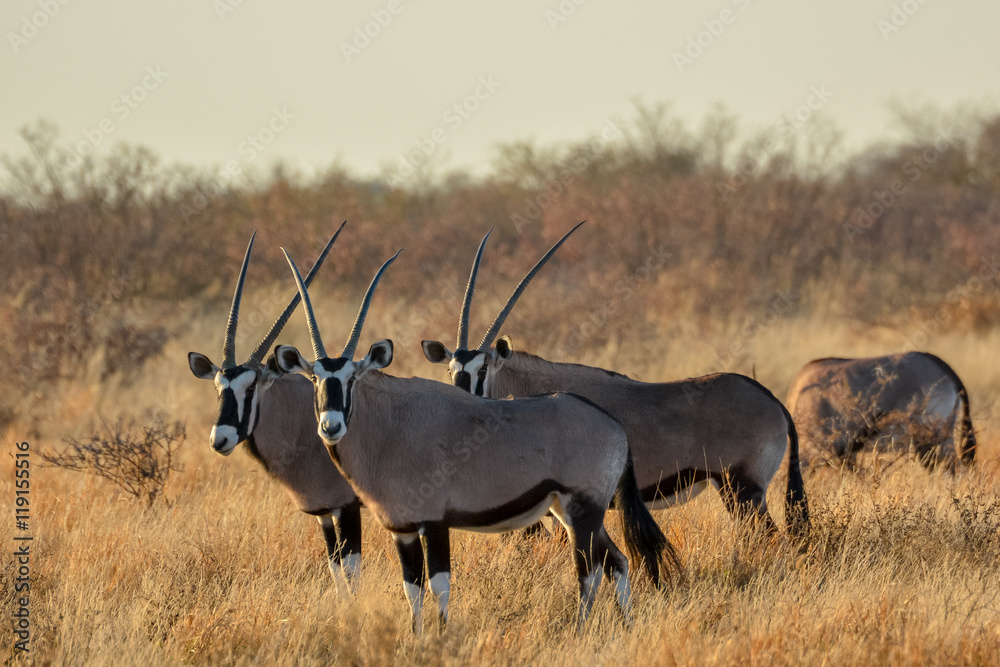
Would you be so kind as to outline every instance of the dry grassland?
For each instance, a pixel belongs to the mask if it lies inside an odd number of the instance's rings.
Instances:
[[[0,191],[0,293],[0,440],[0,495],[4,508],[14,495],[14,442],[31,442],[31,652],[17,659],[5,629],[2,659],[61,665],[514,664],[730,665],[997,664],[1000,653],[1000,266],[1000,114],[902,113],[900,137],[847,156],[827,124],[810,125],[758,162],[765,135],[747,134],[734,116],[719,109],[690,131],[663,106],[641,107],[613,141],[586,140],[556,147],[503,146],[489,176],[445,175],[404,188],[353,176],[337,165],[311,179],[279,166],[269,177],[220,189],[209,171],[163,164],[150,151],[125,145],[73,167],[53,125],[26,127],[23,154],[3,158]],[[451,343],[468,267],[483,232],[495,227],[484,261],[470,328],[475,341],[534,259],[574,224],[589,219],[532,284],[503,328],[517,347],[549,358],[611,368],[642,380],[673,380],[723,370],[753,375],[782,399],[800,365],[816,357],[881,355],[916,348],[938,354],[968,386],[980,448],[976,467],[950,477],[904,461],[851,473],[820,466],[804,472],[814,526],[805,552],[733,523],[713,491],[656,517],[680,551],[684,577],[665,592],[637,582],[635,627],[620,627],[606,586],[586,633],[575,634],[577,587],[568,546],[554,539],[525,540],[457,533],[453,539],[452,621],[444,635],[411,636],[398,563],[387,534],[365,515],[363,583],[354,598],[332,584],[317,521],[298,512],[280,488],[242,451],[224,459],[211,452],[206,438],[217,410],[213,386],[192,377],[185,356],[193,349],[218,360],[234,277],[251,230],[259,230],[241,315],[237,355],[244,360],[293,291],[280,244],[304,265],[344,218],[350,222],[310,291],[328,344],[346,337],[364,289],[380,262],[406,248],[380,285],[360,345],[390,337],[396,344],[391,374],[446,378],[419,353],[422,337]],[[161,496],[147,506],[94,476],[41,466],[40,453],[92,434],[101,418],[151,422],[157,414],[187,423],[180,464]],[[0,566],[4,610],[14,609],[16,572],[9,554]],[[301,315],[297,312],[277,342],[310,348]],[[782,472],[769,489],[770,509],[783,527]],[[11,515],[0,522],[3,550],[15,543]],[[945,128],[958,129],[946,147],[935,143]]]
[[[364,580],[356,597],[336,588],[325,566],[323,545],[315,520],[297,512],[281,490],[241,451],[226,459],[211,453],[205,439],[215,410],[213,389],[189,376],[183,351],[217,349],[216,317],[208,317],[148,366],[151,381],[108,388],[75,386],[58,402],[53,434],[79,418],[73,411],[107,411],[116,404],[136,412],[167,404],[188,417],[189,436],[181,456],[187,468],[171,480],[164,499],[147,508],[100,480],[62,470],[35,468],[31,660],[38,664],[817,664],[992,664],[1000,653],[1000,465],[995,416],[999,375],[982,362],[996,347],[996,335],[941,338],[928,347],[951,362],[969,385],[981,446],[979,466],[954,476],[929,473],[910,461],[860,475],[825,467],[807,471],[806,480],[813,518],[812,536],[806,552],[734,524],[713,492],[657,516],[684,559],[684,579],[664,593],[637,584],[635,626],[628,631],[619,624],[606,586],[587,632],[577,637],[573,624],[578,594],[567,544],[548,538],[530,540],[459,533],[453,538],[452,623],[440,637],[428,620],[424,637],[411,637],[395,552],[388,535],[365,514]],[[759,379],[781,395],[800,362],[821,353],[869,354],[891,346],[895,334],[785,319],[749,343]],[[675,341],[659,340],[662,357],[633,358],[609,349],[595,351],[595,360],[646,379],[677,377],[702,370],[715,356]],[[397,351],[398,374],[437,375],[412,345]],[[374,309],[367,339],[392,326],[378,311],[393,312],[392,304]],[[771,507],[782,527],[782,473],[770,488]],[[1,494],[11,497],[12,464],[6,459]],[[302,344],[304,333],[294,320],[283,339]],[[12,569],[4,569],[5,607],[11,608]],[[31,444],[36,450],[59,442],[43,435]],[[319,316],[336,321],[339,307],[326,306]],[[697,345],[725,345],[726,334]],[[3,543],[11,544],[9,523],[4,522]],[[617,536],[617,514],[607,520]]]

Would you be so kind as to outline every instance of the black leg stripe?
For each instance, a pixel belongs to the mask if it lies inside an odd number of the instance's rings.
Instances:
[[[402,574],[404,582],[418,586],[422,589],[425,583],[424,570],[424,560],[422,546],[419,540],[415,539],[407,543],[401,540],[397,537],[395,541],[398,554],[402,569]]]
[[[352,503],[342,508],[338,525],[344,555],[361,554],[362,540],[361,502],[356,498]]]
[[[428,576],[432,578],[437,574],[443,572],[450,572],[450,537],[448,528],[442,523],[425,524],[422,528],[421,540],[423,547],[427,568]]]

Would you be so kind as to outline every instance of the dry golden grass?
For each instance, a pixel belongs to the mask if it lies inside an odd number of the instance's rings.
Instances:
[[[51,408],[62,420],[35,425],[34,450],[58,444],[58,436],[86,430],[88,415],[121,409],[136,414],[162,409],[187,418],[189,437],[181,456],[187,468],[171,480],[164,499],[147,509],[103,481],[62,470],[33,467],[32,660],[38,664],[679,664],[992,664],[1000,653],[1000,471],[994,416],[1000,373],[979,360],[991,358],[999,334],[941,336],[927,347],[952,363],[969,388],[981,445],[979,466],[954,476],[928,473],[912,462],[862,476],[827,468],[807,471],[806,481],[813,518],[812,542],[803,554],[781,538],[765,538],[733,523],[711,491],[679,508],[656,514],[684,560],[684,580],[665,593],[636,583],[636,625],[628,631],[618,624],[608,586],[603,589],[592,622],[582,637],[575,634],[576,584],[568,546],[554,539],[531,540],[456,533],[453,539],[452,623],[440,637],[428,619],[425,636],[411,637],[396,556],[388,535],[365,514],[363,582],[356,598],[336,589],[324,564],[324,548],[315,520],[296,511],[283,493],[242,451],[224,459],[211,453],[204,440],[215,411],[213,387],[190,376],[184,354],[191,348],[218,356],[221,314],[200,318],[145,368],[145,378],[69,383]],[[896,350],[897,333],[809,320],[782,319],[748,342],[747,361],[780,398],[801,362],[826,354],[862,355]],[[586,361],[620,369],[645,379],[674,378],[709,371],[732,334],[724,328],[704,338],[646,340],[640,354],[628,345],[588,350]],[[442,378],[418,353],[419,335],[448,336],[454,325],[442,315],[439,331],[416,332],[398,350],[393,372]],[[394,331],[392,319],[405,306],[388,300],[374,308],[364,343]],[[354,304],[324,300],[319,312],[332,336],[338,320],[346,334]],[[783,472],[769,490],[772,511],[782,523]],[[548,333],[529,330],[522,347],[544,354]],[[13,498],[11,459],[3,460],[0,493]],[[304,327],[294,318],[282,341],[305,344]],[[2,587],[6,609],[13,603],[12,569],[4,566]],[[17,422],[8,432],[9,440],[30,426]],[[4,521],[3,543],[12,545],[10,521]],[[617,514],[607,520],[617,540]],[[518,321],[530,321],[529,300]],[[3,658],[12,659],[12,647],[5,641]]]
[[[832,173],[811,158],[828,152],[786,146],[734,191],[720,194],[757,139],[733,141],[721,117],[691,135],[656,109],[641,109],[622,140],[595,155],[582,142],[543,152],[509,147],[491,177],[404,190],[355,179],[338,167],[312,181],[278,172],[267,182],[205,196],[208,174],[159,165],[148,151],[124,149],[74,169],[62,164],[56,131],[44,123],[24,132],[29,151],[6,166],[0,205],[0,264],[15,278],[0,305],[0,361],[10,376],[0,388],[0,432],[6,445],[28,439],[32,445],[32,661],[38,664],[465,664],[995,664],[1000,653],[1000,438],[997,433],[1000,367],[992,362],[1000,342],[1000,266],[990,250],[1000,244],[997,210],[1000,116],[984,117],[897,202],[863,230],[850,226],[929,144],[915,125],[903,141],[862,151]],[[331,584],[317,522],[296,511],[280,489],[242,452],[222,460],[204,442],[216,411],[213,387],[190,376],[185,355],[193,349],[219,359],[226,307],[249,230],[260,230],[241,317],[238,354],[243,359],[293,290],[278,244],[304,263],[345,217],[351,224],[311,291],[328,345],[346,336],[363,289],[378,265],[400,246],[406,247],[377,294],[361,345],[388,336],[397,344],[392,374],[445,378],[419,354],[421,338],[450,342],[473,249],[486,229],[495,226],[472,314],[472,332],[480,335],[532,261],[579,219],[591,220],[535,281],[505,325],[517,347],[555,359],[608,367],[644,380],[670,380],[723,370],[753,375],[782,399],[798,367],[815,357],[880,355],[918,347],[943,357],[966,382],[980,446],[976,468],[953,477],[906,463],[857,475],[825,467],[806,471],[814,538],[805,553],[734,526],[713,492],[659,516],[684,561],[685,579],[665,595],[638,584],[635,628],[619,628],[607,589],[584,636],[573,632],[577,593],[567,546],[555,540],[533,541],[455,534],[452,623],[443,636],[412,637],[394,551],[385,532],[366,519],[363,586],[354,599]],[[158,412],[186,422],[188,438],[179,456],[186,467],[150,508],[92,476],[39,467],[38,451],[92,434],[101,417],[151,420]],[[277,342],[309,347],[299,313]],[[5,610],[12,607],[14,568],[5,559],[0,582]],[[13,458],[0,461],[0,495],[13,499]],[[572,166],[573,180],[543,207],[540,198]],[[768,493],[781,524],[783,472]],[[833,148],[819,132],[799,147]],[[13,544],[10,518],[0,528],[4,545]],[[525,204],[541,207],[524,221]]]

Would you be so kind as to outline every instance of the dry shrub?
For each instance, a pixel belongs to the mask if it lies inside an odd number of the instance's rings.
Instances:
[[[18,290],[0,297],[0,312],[5,318],[0,363],[19,369],[15,382],[0,388],[0,410],[19,412],[22,387],[48,389],[55,380],[83,378],[81,359],[106,354],[100,380],[152,357],[165,336],[181,335],[184,321],[165,333],[161,325],[183,300],[222,309],[251,228],[261,233],[249,283],[262,289],[291,286],[279,244],[298,257],[311,257],[341,220],[349,220],[348,234],[327,264],[319,291],[334,286],[337,298],[363,290],[376,266],[403,245],[407,249],[385,283],[404,312],[394,326],[410,342],[439,326],[454,329],[454,316],[474,249],[485,229],[495,227],[472,320],[486,323],[534,258],[575,222],[588,218],[588,226],[560,251],[559,270],[546,271],[509,320],[520,334],[554,345],[572,340],[573,357],[626,341],[664,335],[717,334],[735,326],[741,337],[752,337],[780,293],[795,297],[781,317],[831,316],[873,323],[941,322],[982,331],[1000,323],[998,265],[982,249],[1000,246],[996,184],[987,175],[997,160],[996,117],[971,118],[955,111],[961,137],[909,182],[907,165],[927,150],[928,132],[902,113],[904,139],[847,157],[836,171],[823,166],[838,147],[824,124],[808,125],[748,171],[743,168],[769,138],[747,133],[725,110],[714,110],[697,130],[689,128],[664,105],[637,105],[634,117],[618,122],[612,134],[545,148],[517,143],[500,149],[493,174],[477,179],[457,177],[406,188],[354,178],[338,165],[309,180],[281,166],[259,181],[217,186],[211,173],[162,165],[148,150],[126,146],[80,161],[71,160],[54,127],[43,122],[22,131],[28,154],[3,159],[9,173],[0,201],[0,265],[17,277]],[[908,187],[877,220],[858,217],[899,177]],[[123,311],[133,316],[126,329],[110,330],[105,324]]]
[[[186,437],[185,426],[180,422],[168,422],[163,415],[158,415],[151,424],[140,423],[129,417],[119,417],[114,423],[101,418],[101,431],[94,433],[82,442],[72,438],[65,440],[66,446],[60,451],[43,451],[39,456],[50,466],[98,476],[112,482],[128,494],[151,505],[160,497],[172,473],[183,471],[177,455]]]
[[[32,156],[11,166],[16,184],[0,195],[0,265],[17,277],[18,291],[0,299],[4,367],[19,369],[35,344],[49,364],[0,388],[0,412],[13,413],[25,393],[57,401],[111,386],[105,401],[169,402],[172,413],[208,426],[210,387],[192,379],[182,356],[189,349],[218,349],[235,275],[251,228],[261,232],[248,279],[248,295],[292,293],[279,244],[296,256],[312,257],[341,219],[350,224],[316,286],[321,318],[349,323],[375,267],[403,244],[407,250],[388,276],[365,331],[374,338],[390,334],[400,346],[392,374],[444,375],[419,357],[418,340],[452,333],[473,252],[485,229],[497,224],[483,267],[471,326],[481,332],[534,258],[581,218],[591,220],[524,297],[508,322],[518,344],[541,353],[569,350],[560,360],[593,363],[660,380],[756,362],[760,379],[778,389],[804,361],[842,347],[898,345],[898,331],[946,312],[954,326],[932,342],[964,354],[977,404],[990,411],[1000,381],[984,364],[998,341],[971,332],[998,325],[996,272],[976,284],[982,249],[1000,246],[996,180],[963,178],[970,161],[997,165],[996,118],[983,125],[983,145],[957,159],[940,160],[876,222],[848,240],[845,226],[897,177],[919,144],[905,141],[850,158],[840,172],[824,172],[799,161],[791,147],[727,189],[753,141],[734,140],[721,117],[693,134],[653,107],[596,157],[585,141],[553,151],[512,150],[497,175],[404,189],[355,179],[338,168],[309,181],[279,171],[267,180],[212,193],[210,175],[162,168],[147,154],[125,151],[66,170],[52,136],[28,132]],[[858,476],[826,467],[806,474],[814,535],[807,550],[733,522],[713,492],[657,516],[684,562],[684,580],[664,593],[637,584],[634,629],[621,628],[606,581],[585,635],[574,634],[577,584],[568,547],[553,540],[522,540],[454,533],[452,623],[444,634],[412,638],[393,543],[366,511],[362,590],[349,599],[331,583],[316,521],[297,512],[267,475],[240,453],[223,460],[203,448],[182,448],[167,466],[177,500],[151,504],[106,501],[106,489],[72,473],[90,466],[87,448],[145,442],[142,427],[124,424],[69,443],[71,469],[43,468],[32,577],[33,659],[40,664],[860,664],[991,664],[1000,653],[1000,593],[996,445],[984,428],[976,470],[932,476],[908,459]],[[99,382],[102,372],[142,367],[144,384]],[[794,295],[789,309],[767,318],[778,293]],[[299,320],[279,340],[308,345]],[[563,189],[538,205],[554,174]],[[768,506],[781,514],[781,475]],[[108,348],[123,362],[112,368],[98,363]],[[5,578],[3,606],[10,608],[13,588]],[[71,416],[51,429],[75,428]],[[608,528],[620,545],[616,516]]]
[[[932,417],[928,414],[932,388],[925,389],[922,397],[917,397],[904,407],[886,412],[882,410],[883,394],[897,377],[893,374],[879,375],[874,391],[851,392],[845,379],[836,396],[846,396],[844,400],[831,396],[830,400],[838,414],[818,421],[806,419],[797,425],[809,446],[810,463],[840,467],[856,472],[868,469],[878,470],[895,465],[908,458],[915,459],[929,469],[943,468],[954,471],[960,460],[958,453],[965,445],[955,441],[956,430],[961,422],[961,414],[952,419]]]

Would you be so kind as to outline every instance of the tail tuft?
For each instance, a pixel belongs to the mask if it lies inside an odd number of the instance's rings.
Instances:
[[[960,390],[959,394],[963,402],[963,414],[962,425],[958,441],[958,445],[960,449],[959,455],[963,463],[971,466],[975,461],[975,456],[977,448],[977,443],[976,434],[971,419],[969,401],[967,391],[963,385]]]
[[[615,499],[620,513],[625,544],[630,558],[634,563],[642,563],[644,569],[654,585],[660,587],[663,575],[672,578],[672,572],[681,572],[681,562],[675,550],[657,524],[642,500],[636,481],[631,453],[629,450],[626,465],[617,488]]]
[[[789,533],[795,539],[803,540],[807,538],[810,530],[810,519],[808,506],[801,469],[797,431],[790,413],[782,406],[787,422],[787,434],[789,442],[788,475],[786,494],[786,521]]]

